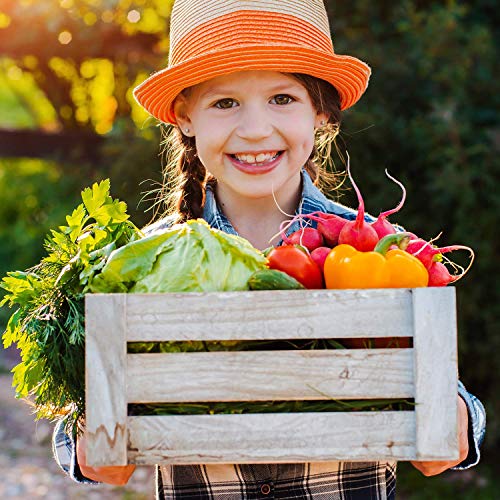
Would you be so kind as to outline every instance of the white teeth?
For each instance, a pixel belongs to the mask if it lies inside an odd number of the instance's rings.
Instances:
[[[247,163],[252,164],[267,162],[276,158],[279,152],[273,152],[271,153],[261,153],[257,155],[247,154],[238,155],[238,154],[234,155],[239,161]]]
[[[242,156],[243,161],[247,162],[248,163],[254,163],[256,162],[256,158],[255,156],[250,154],[247,154]]]

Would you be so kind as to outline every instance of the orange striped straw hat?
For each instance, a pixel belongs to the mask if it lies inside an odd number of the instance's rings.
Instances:
[[[355,105],[367,87],[371,71],[367,64],[354,57],[334,53],[327,14],[323,0],[176,0],[171,14],[169,63],[167,68],[153,74],[134,89],[133,94],[138,103],[156,118],[165,123],[176,123],[173,107],[174,100],[183,89],[222,75],[243,70],[267,70],[288,73],[303,73],[325,80],[333,85],[340,94],[342,110]]]

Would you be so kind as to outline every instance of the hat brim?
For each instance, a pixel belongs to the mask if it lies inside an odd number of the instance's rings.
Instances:
[[[176,124],[176,119],[173,110],[173,101],[182,90],[215,77],[239,71],[264,70],[291,73],[304,73],[324,80],[332,84],[339,93],[341,101],[341,111],[351,107],[358,101],[367,88],[371,70],[367,64],[352,56],[330,54],[317,50],[293,46],[241,46],[236,49],[218,50],[183,62],[155,73],[135,88],[133,94],[137,102],[148,112],[162,122]]]

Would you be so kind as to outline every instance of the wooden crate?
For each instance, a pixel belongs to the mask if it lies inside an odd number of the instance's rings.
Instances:
[[[88,434],[88,460],[91,465],[228,463],[285,463],[340,460],[360,461],[383,460],[449,460],[458,458],[457,419],[457,358],[455,288],[437,288],[361,290],[316,290],[165,294],[98,294],[86,296],[86,423]],[[330,399],[415,398],[415,411],[337,412],[164,416],[127,416],[128,403]],[[349,338],[413,337],[413,348],[351,349],[127,354],[127,342],[206,340],[235,340]]]

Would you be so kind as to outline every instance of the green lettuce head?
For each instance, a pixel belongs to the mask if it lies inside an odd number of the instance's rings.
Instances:
[[[95,293],[146,293],[235,291],[248,289],[248,280],[254,272],[266,268],[266,260],[263,254],[244,239],[209,227],[204,220],[199,219],[176,225],[162,233],[150,235],[121,247],[112,253],[102,271],[90,282],[90,290]]]

